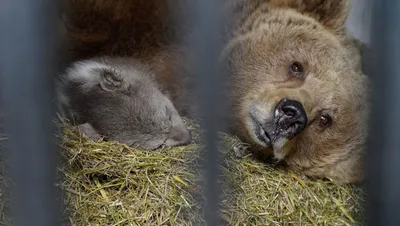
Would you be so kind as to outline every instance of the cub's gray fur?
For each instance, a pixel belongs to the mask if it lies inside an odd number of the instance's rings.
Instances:
[[[154,149],[164,146],[174,146],[188,144],[191,140],[191,135],[177,111],[167,96],[162,93],[149,69],[145,66],[131,58],[122,58],[102,57],[76,62],[61,76],[58,93],[65,117],[72,119],[80,125],[81,131],[90,138],[94,139],[101,136],[132,146],[140,146],[147,149]]]

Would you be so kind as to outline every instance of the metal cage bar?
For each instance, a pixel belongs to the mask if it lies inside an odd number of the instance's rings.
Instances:
[[[400,46],[399,42],[400,38],[400,1],[396,0],[381,0],[377,1],[373,1],[371,43],[371,48],[366,54],[366,71],[371,75],[372,95],[372,102],[373,106],[372,110],[367,159],[367,196],[368,203],[366,217],[366,223],[369,225],[400,225],[400,217],[399,213],[400,207],[400,110],[400,100],[399,96],[400,82]]]
[[[55,181],[57,168],[55,158],[57,153],[54,143],[54,134],[52,121],[54,110],[51,106],[52,98],[54,97],[52,79],[56,74],[55,67],[57,63],[56,49],[57,37],[56,17],[57,9],[55,0],[3,0],[0,4],[0,28],[2,32],[0,39],[1,90],[3,99],[2,104],[5,115],[5,129],[10,138],[9,148],[11,160],[11,176],[16,185],[12,191],[14,199],[12,203],[14,225],[39,226],[53,226],[59,224],[59,210],[60,205],[57,199]]]
[[[219,39],[219,35],[221,27],[220,9],[222,1],[218,0],[194,0],[189,2],[191,20],[197,28],[198,34],[190,39],[191,43],[190,46],[196,60],[192,62],[198,87],[197,92],[199,95],[199,114],[202,119],[200,123],[204,131],[203,141],[205,144],[205,149],[204,158],[206,166],[206,179],[205,194],[206,202],[204,216],[207,225],[219,225],[220,221],[219,214],[219,210],[220,188],[217,181],[220,171],[218,164],[219,159],[217,130],[224,126],[219,117],[223,110],[221,103],[224,103],[223,96],[221,92],[222,78],[219,62],[219,55],[222,46]]]

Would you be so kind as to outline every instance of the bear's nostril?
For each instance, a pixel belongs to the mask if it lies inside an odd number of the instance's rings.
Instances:
[[[301,103],[297,101],[284,98],[277,104],[276,109],[278,111],[279,117],[282,117],[283,116],[288,119],[293,118],[301,117],[306,115],[305,111]]]
[[[296,116],[297,112],[297,110],[292,106],[284,106],[283,108],[282,106],[282,111],[286,116],[291,117],[291,118]]]

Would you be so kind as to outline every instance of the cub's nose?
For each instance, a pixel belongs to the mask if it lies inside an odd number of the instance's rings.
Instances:
[[[287,138],[287,139],[291,139],[305,129],[306,125],[307,125],[308,121],[307,115],[302,104],[297,101],[284,98],[276,105],[275,112],[275,120],[277,132],[276,130],[275,132]]]
[[[176,146],[186,145],[190,143],[192,139],[191,133],[190,132],[184,124],[180,125],[173,126],[169,133],[168,136],[167,141],[166,139],[165,145],[169,147]]]

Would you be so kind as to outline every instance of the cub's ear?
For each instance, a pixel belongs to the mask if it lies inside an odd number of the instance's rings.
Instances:
[[[290,8],[294,9],[299,12],[309,16],[315,19],[328,29],[337,34],[341,34],[345,28],[345,24],[351,5],[350,0],[271,0],[271,3],[276,6],[286,8]]]
[[[100,75],[100,85],[103,90],[108,91],[113,91],[120,90],[123,88],[124,82],[122,76],[114,70],[110,69],[102,69],[99,71]]]

